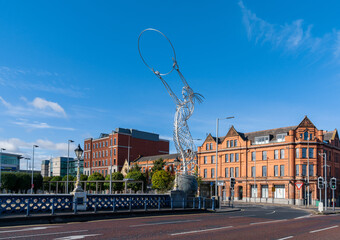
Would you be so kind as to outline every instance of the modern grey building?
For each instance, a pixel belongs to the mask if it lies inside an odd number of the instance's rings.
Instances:
[[[23,158],[21,155],[9,153],[3,152],[1,154],[0,152],[1,170],[3,172],[18,172],[20,169],[20,159]]]

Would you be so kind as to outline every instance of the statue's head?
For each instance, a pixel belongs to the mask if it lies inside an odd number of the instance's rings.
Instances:
[[[182,93],[183,99],[188,99],[186,100],[192,99],[192,98],[194,94],[192,89],[188,86],[184,86],[182,89]]]

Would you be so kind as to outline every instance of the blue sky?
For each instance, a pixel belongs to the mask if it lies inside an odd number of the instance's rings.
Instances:
[[[194,91],[202,94],[206,98],[202,104],[196,106],[194,114],[189,122],[193,137],[205,139],[207,133],[215,133],[215,119],[235,115],[235,119],[220,122],[220,136],[225,134],[232,123],[238,131],[247,132],[286,126],[297,125],[306,114],[319,129],[332,130],[339,127],[340,117],[338,105],[340,70],[340,23],[338,13],[339,1],[269,1],[93,1],[14,1],[0,1],[0,146],[10,151],[32,156],[32,145],[37,144],[35,168],[40,169],[41,160],[67,154],[67,139],[83,144],[86,137],[98,137],[101,132],[109,132],[117,127],[131,128],[158,133],[164,138],[171,139],[175,106],[162,84],[142,62],[138,53],[137,44],[138,35],[144,28],[158,28],[170,38],[175,48],[180,69]],[[162,71],[171,66],[171,52],[166,42],[156,34],[143,35],[141,42],[143,52],[149,61]],[[179,96],[181,86],[179,78],[174,73],[165,78]],[[171,141],[171,152],[176,151]],[[71,156],[76,145],[71,145]],[[26,169],[26,161],[21,166]]]

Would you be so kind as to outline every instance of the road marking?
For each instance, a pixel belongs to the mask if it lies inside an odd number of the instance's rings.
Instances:
[[[65,232],[49,233],[41,234],[29,235],[17,236],[13,236],[9,237],[1,238],[0,239],[8,239],[25,238],[33,237],[44,236],[52,235],[65,234],[72,233],[85,232],[89,230],[78,230],[76,231],[69,231]]]
[[[337,225],[330,227],[316,230],[312,231],[309,232],[312,233],[313,233],[322,231],[334,228],[337,228],[339,226]]]
[[[237,216],[229,217],[230,218],[235,218],[246,217],[257,216],[255,215],[245,215],[241,216]]]
[[[311,214],[303,216],[302,216],[294,218],[294,219],[298,219],[307,218],[313,215]]]
[[[289,236],[282,238],[276,240],[283,240],[293,238],[293,236]]]
[[[155,225],[170,224],[182,223],[191,222],[197,222],[202,220],[180,220],[178,221],[171,221],[167,222],[151,223],[147,224],[133,225],[128,226],[131,227],[137,227],[146,226],[153,225],[151,226]]]
[[[195,230],[186,232],[182,232],[170,234],[172,236],[180,235],[189,234],[198,233],[202,232],[213,231],[218,230],[225,229],[233,227],[234,226],[225,226],[227,227],[211,228],[211,229]]]
[[[102,234],[91,234],[87,235],[77,235],[69,236],[60,238],[56,238],[53,240],[72,240],[83,239],[87,237],[91,237],[100,235]]]
[[[272,211],[274,212],[266,213],[264,214],[270,215],[268,214],[273,214],[277,211]]]
[[[2,233],[17,232],[30,231],[43,230],[49,228],[53,228],[53,226],[49,227],[38,227],[28,228],[16,230],[10,230],[4,231],[0,231],[0,235]]]
[[[258,222],[250,223],[249,225],[261,224],[272,223],[284,221],[288,220],[287,219],[283,219],[281,220],[277,220],[262,222]]]

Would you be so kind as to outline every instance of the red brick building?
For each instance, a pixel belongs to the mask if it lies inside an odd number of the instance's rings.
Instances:
[[[236,181],[235,190],[235,199],[245,201],[272,202],[303,205],[307,199],[305,184],[299,191],[294,183],[306,183],[309,171],[310,193],[310,201],[313,205],[319,197],[319,191],[317,187],[317,176],[325,176],[323,168],[325,157],[327,158],[327,178],[329,183],[330,177],[336,177],[339,182],[340,168],[339,158],[340,154],[340,146],[338,133],[336,129],[332,131],[318,130],[306,116],[299,125],[247,133],[239,132],[232,126],[226,135],[218,139],[218,162],[217,174],[218,180],[224,182],[224,186],[218,187],[219,195],[226,199],[231,196],[230,185],[230,177],[235,177]],[[215,195],[216,163],[216,138],[209,134],[202,146],[198,147],[198,153],[199,171],[204,183],[201,188],[201,194],[208,196]],[[339,195],[339,184],[336,191],[336,199]],[[331,197],[331,192],[328,187],[328,196]]]
[[[101,133],[99,138],[96,139],[90,138],[84,140],[84,174],[89,175],[95,172],[98,172],[105,176],[110,173],[111,166],[112,164],[112,172],[120,171],[123,166],[125,160],[130,161],[136,159],[140,156],[150,156],[164,154],[169,154],[169,141],[160,139],[158,134],[140,131],[133,129],[118,128],[115,130],[108,134]]]

